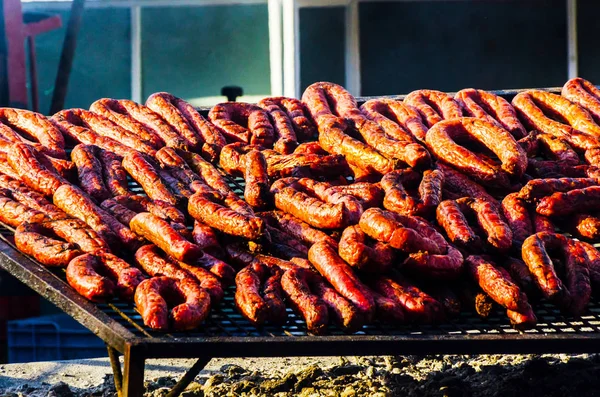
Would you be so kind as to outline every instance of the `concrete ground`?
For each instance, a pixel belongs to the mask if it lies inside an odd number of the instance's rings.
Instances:
[[[257,358],[213,359],[184,393],[183,397],[236,396],[263,396],[286,397],[340,396],[344,397],[369,396],[377,397],[394,396],[529,396],[597,396],[600,385],[600,357],[593,355],[495,355],[464,356],[445,356],[319,357],[287,358]],[[85,360],[1,365],[0,370],[0,397],[114,397],[115,393],[109,359],[89,359]],[[193,364],[193,360],[163,360],[148,360],[146,367],[145,397],[164,397],[180,376]]]

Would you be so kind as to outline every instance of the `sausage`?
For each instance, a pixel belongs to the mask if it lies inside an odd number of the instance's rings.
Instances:
[[[61,159],[66,159],[65,144],[64,139],[61,133],[46,117],[41,114],[33,112],[28,110],[11,108],[0,108],[0,123],[8,126],[35,139],[44,149],[42,151],[51,156]]]
[[[202,154],[211,161],[214,161],[218,156],[222,147],[226,144],[225,138],[214,125],[204,118],[192,105],[185,101],[168,93],[160,92],[151,95],[146,102],[146,106],[156,112],[164,119],[188,141],[188,146],[192,149],[199,149],[201,144]]]
[[[591,214],[587,213],[581,214],[575,214],[570,223],[570,231],[578,237],[589,240],[597,240],[600,236],[600,218]]]
[[[113,216],[121,223],[125,225],[129,225],[129,223],[137,214],[113,199],[109,199],[102,202],[102,203],[99,205]]]
[[[160,200],[172,205],[176,205],[180,202],[180,197],[175,196],[166,184],[162,177],[158,173],[153,164],[146,159],[143,154],[138,153],[126,156],[123,160],[122,165],[132,178],[140,184],[148,196],[153,200]]]
[[[186,185],[191,185],[196,181],[204,183],[203,182],[200,176],[194,173],[182,157],[178,154],[176,150],[170,147],[165,147],[159,150],[158,150],[155,157],[160,163],[161,167],[182,183]]]
[[[427,324],[439,322],[443,317],[443,307],[438,301],[413,284],[408,279],[396,273],[392,277],[388,276],[380,276],[373,280],[371,284],[372,288],[380,294],[384,296],[392,299],[399,303],[404,311],[405,316],[407,320]]]
[[[199,285],[209,293],[211,305],[214,307],[220,303],[224,295],[224,291],[221,282],[217,276],[202,266],[197,266],[181,262],[176,262],[180,267],[188,272],[198,281]]]
[[[68,284],[72,287],[81,295],[88,300],[96,302],[101,302],[109,300],[113,297],[116,288],[115,284],[109,277],[102,275],[104,269],[101,262],[97,256],[90,254],[84,254],[76,257],[68,263],[66,271],[66,277]]]
[[[349,167],[344,157],[340,155],[329,155],[325,151],[325,155],[309,153],[297,153],[285,155],[281,155],[268,150],[263,150],[262,152],[267,162],[268,177],[275,178],[294,176],[323,177],[330,177],[349,174]]]
[[[259,273],[255,271],[251,265],[249,265],[236,274],[236,283],[235,302],[238,309],[250,322],[256,325],[260,325],[265,323],[269,315],[268,306],[262,297],[260,292],[261,282],[261,278]]]
[[[205,160],[198,154],[185,151],[176,151],[179,156],[183,158],[194,172],[202,177],[206,184],[224,196],[227,196],[232,191],[222,174],[209,162]]]
[[[270,249],[272,250],[280,255],[289,256],[285,253],[296,254],[291,256],[288,259],[295,256],[306,258],[308,251],[308,247],[298,240],[293,236],[281,230],[267,224],[266,229],[271,239]]]
[[[350,265],[362,271],[377,273],[383,273],[390,269],[396,254],[389,245],[379,242],[367,244],[367,237],[358,225],[347,227],[343,232],[339,244],[339,256]]]
[[[372,322],[375,312],[375,304],[373,296],[370,294],[367,288],[358,278],[347,264],[340,258],[335,250],[325,242],[318,242],[309,249],[309,260],[324,278],[328,280],[337,291],[355,305],[358,310],[364,317],[367,322]]]
[[[520,198],[518,193],[510,193],[502,200],[502,210],[505,218],[512,232],[514,242],[516,246],[520,246],[527,237],[534,233],[533,227],[529,211],[524,200]]]
[[[320,335],[325,333],[329,320],[327,305],[315,294],[311,291],[308,280],[313,277],[319,277],[311,272],[299,267],[284,271],[281,280],[281,285],[288,301],[299,314],[304,318],[309,332],[316,335]]]
[[[453,289],[447,286],[438,284],[431,285],[427,285],[425,289],[424,289],[426,293],[432,297],[441,304],[444,310],[445,318],[450,319],[455,318],[459,316],[461,312],[462,304],[458,296]]]
[[[175,331],[183,331],[195,329],[206,319],[210,310],[210,299],[207,292],[202,289],[197,283],[190,279],[182,280],[177,280],[167,277],[153,277],[142,282],[136,290],[135,299],[136,306],[141,315],[145,325],[155,330],[166,331],[171,328]],[[169,311],[167,300],[170,304],[172,299],[176,301],[181,299],[185,302],[177,305]]]
[[[122,164],[122,159],[117,155],[107,150],[99,149],[99,159],[102,166],[102,175],[104,183],[111,196],[125,195],[129,194],[127,178],[127,174]]]
[[[539,147],[539,142],[537,138],[538,133],[536,131],[532,131],[522,138],[518,139],[517,142],[522,148],[529,158],[535,157],[538,153]]]
[[[552,233],[542,232],[528,237],[523,244],[522,249],[522,258],[528,267],[543,295],[548,299],[560,299],[565,294],[563,283],[558,276],[555,269],[551,258],[548,253],[548,249],[558,250],[562,250],[564,255],[568,256],[569,251],[565,251],[568,239],[561,235]]]
[[[595,290],[600,287],[600,252],[592,245],[588,243],[580,241],[579,243],[586,253],[588,260],[588,267],[590,282],[594,289]]]
[[[509,257],[504,261],[503,265],[510,275],[513,281],[525,292],[529,294],[535,291],[535,282],[531,273],[528,267],[522,260],[513,257]]]
[[[509,310],[516,311],[522,311],[529,305],[525,294],[520,290],[519,286],[507,277],[496,264],[482,256],[474,255],[470,255],[464,260],[471,276],[488,295],[497,303]]]
[[[557,192],[566,192],[577,189],[581,189],[592,186],[596,186],[599,184],[597,179],[593,178],[551,178],[547,179],[535,179],[528,182],[519,192],[519,197],[529,201],[534,201]]]
[[[448,120],[462,117],[462,112],[460,106],[447,94],[439,91],[431,90],[417,90],[408,94],[404,99],[404,104],[412,106],[419,112],[426,125],[430,128],[437,123],[443,120]]]
[[[393,139],[386,134],[382,126],[366,118],[365,120],[359,119],[361,121],[355,124],[358,128],[366,143],[388,158],[400,160],[411,167],[420,168],[427,168],[431,163],[431,158],[426,148],[413,139],[407,140],[399,140]]]
[[[293,154],[307,154],[326,155],[328,154],[320,145],[317,140],[312,142],[305,142],[298,145],[294,151]]]
[[[495,123],[511,133],[511,135],[517,139],[524,138],[527,134],[525,129],[517,117],[516,111],[506,99],[486,91],[469,88],[458,91],[454,98],[460,107],[464,116],[471,117],[475,117]]]
[[[444,177],[442,172],[438,170],[426,170],[418,187],[419,198],[411,197],[406,188],[408,188],[420,179],[419,175],[414,171],[410,169],[405,170],[397,170],[387,174],[381,179],[381,185],[385,192],[383,204],[386,209],[405,215],[424,215],[429,213],[441,202],[442,196],[442,188],[444,181]]]
[[[420,178],[417,173],[409,169],[404,170],[396,170],[385,175],[381,180],[381,185],[385,192],[383,203],[384,208],[401,214],[410,215],[424,213],[425,209],[419,198],[415,198],[409,195],[403,184],[412,184]]]
[[[554,233],[556,229],[554,225],[551,220],[547,217],[534,212],[532,215],[532,220],[533,228],[535,233],[544,232]]]
[[[337,249],[338,245],[337,241],[325,233],[312,227],[299,219],[287,213],[280,211],[272,211],[268,212],[262,212],[257,215],[268,224],[281,230],[287,233],[310,246],[315,243],[321,241],[325,241],[333,247]]]
[[[400,101],[386,98],[368,100],[360,108],[362,113],[368,118],[378,123],[384,130],[386,134],[400,141],[405,140],[411,141],[414,137],[419,141],[424,142],[428,127],[424,124],[419,113],[415,108]]]
[[[111,245],[118,245],[128,249],[134,250],[141,245],[142,240],[126,226],[122,224],[111,215],[103,209],[97,206],[87,197],[83,191],[71,185],[63,185],[53,194],[53,200],[56,206],[57,206],[68,214],[85,222],[105,240]]]
[[[537,318],[534,313],[531,307],[524,309],[524,311],[518,312],[507,310],[507,315],[514,329],[521,330],[521,331],[533,328],[537,322]]]
[[[384,174],[393,170],[394,166],[393,162],[368,145],[357,140],[344,133],[348,126],[345,117],[350,116],[358,120],[357,128],[367,141],[374,140],[379,133],[377,126],[361,114],[357,107],[356,100],[342,87],[334,83],[317,82],[308,87],[303,94],[302,98],[317,124],[319,132],[319,144],[329,153],[343,155],[349,163],[369,171],[373,171]],[[328,100],[335,104],[335,109],[331,109]],[[334,111],[342,117],[334,116]]]
[[[209,113],[209,119],[221,132],[225,136],[228,141],[237,142],[243,142],[262,146],[268,148],[272,146],[274,139],[274,131],[266,112],[258,106],[241,102],[228,102],[214,105]]]
[[[318,182],[309,178],[302,178],[295,180],[292,177],[291,181],[294,181],[293,186],[299,186],[301,190],[325,202],[333,205],[342,204],[344,208],[345,217],[348,224],[354,224],[358,222],[363,211],[362,205],[358,199],[353,196],[335,190],[331,190],[332,184],[325,182]]]
[[[162,276],[166,276],[179,281],[187,280],[191,280],[207,291],[210,297],[211,303],[218,304],[223,296],[223,290],[219,281],[206,270],[198,267],[186,264],[166,255],[162,255],[156,246],[151,244],[140,247],[135,253],[135,262],[147,273],[153,277]]]
[[[394,214],[394,219],[405,226],[414,230],[426,239],[432,242],[436,247],[436,251],[430,252],[423,250],[418,250],[410,253],[403,263],[403,267],[409,272],[411,272],[421,277],[432,278],[452,279],[457,277],[462,270],[463,258],[461,253],[454,247],[447,243],[443,236],[430,224],[423,219],[418,217],[405,216]]]
[[[347,222],[347,214],[342,203],[333,204],[327,203],[317,198],[310,196],[304,192],[296,189],[294,184],[286,186],[283,179],[280,179],[271,186],[271,193],[273,194],[275,207],[298,218],[312,226],[323,229],[338,229],[344,227]]]
[[[446,254],[434,254],[429,252],[421,251],[410,253],[403,263],[403,267],[412,274],[421,278],[434,279],[441,279],[445,280],[458,278],[463,268],[463,256],[459,250],[452,246],[448,245]]]
[[[128,131],[127,135],[136,137],[146,143],[157,149],[161,148],[165,145],[165,141],[154,131],[131,115],[128,108],[133,108],[136,104],[134,103],[130,104],[128,100],[118,100],[106,98],[102,98],[91,104],[90,109],[93,113],[99,114],[125,130]]]
[[[168,170],[160,167],[157,165],[154,167],[161,179],[168,188],[173,192],[176,197],[184,198],[188,198],[194,193],[196,184],[190,187],[187,183],[183,182],[174,175],[172,170]]]
[[[547,154],[550,158],[563,164],[570,165],[575,165],[579,164],[579,156],[566,141],[550,134],[538,133],[536,137],[541,147]]]
[[[578,316],[582,315],[591,297],[591,287],[589,267],[589,259],[587,256],[586,250],[578,241],[569,239],[565,248],[568,253],[564,264],[565,268],[566,288],[568,292],[562,304],[564,310],[568,313],[574,316]]]
[[[63,213],[65,217],[50,219],[45,219],[41,222],[44,228],[50,230],[53,234],[66,241],[77,246],[81,251],[88,253],[96,253],[100,251],[111,252],[108,243],[97,233],[81,220],[76,218],[72,218]]]
[[[577,77],[567,81],[563,87],[561,92],[562,96],[570,101],[578,104],[588,111],[596,123],[600,123],[600,90],[597,88],[590,82],[579,77]]]
[[[293,128],[294,135],[293,138],[287,130],[285,133],[289,134],[286,138],[298,141],[297,142],[316,138],[317,130],[315,125],[311,118],[309,113],[302,102],[294,98],[280,97],[269,97],[260,101],[258,105],[267,111],[272,117],[276,129],[275,117],[273,114],[277,113],[276,107],[283,115],[278,115],[278,118],[283,119],[284,115]]]
[[[331,319],[346,332],[350,333],[355,332],[361,328],[365,322],[365,316],[350,300],[343,296],[330,285],[322,277],[317,277],[313,280],[310,280],[310,286],[312,291],[325,303],[328,308],[328,314]]]
[[[16,142],[8,153],[7,159],[9,164],[23,182],[33,189],[47,196],[51,196],[60,186],[68,182],[54,171],[49,170],[39,162],[36,158],[34,150],[25,144]]]
[[[288,154],[292,153],[298,144],[295,130],[289,117],[281,103],[286,98],[280,97],[264,98],[257,104],[266,111],[274,128],[275,136],[275,140],[273,147],[276,151],[282,154]]]
[[[254,263],[241,270],[236,276],[236,287],[235,300],[236,306],[242,314],[252,323],[256,325],[261,325],[268,321],[276,324],[280,324],[285,321],[286,314],[281,295],[281,287],[280,283],[281,273],[279,269],[265,265],[261,263]]]
[[[38,216],[41,212],[24,205],[19,202],[14,200],[9,190],[0,191],[0,222],[4,223],[13,227],[16,227],[22,223],[29,220],[33,217]]]
[[[146,101],[145,106],[152,111],[159,115],[185,142],[186,147],[190,150],[199,151],[203,145],[203,140],[194,129],[193,129],[177,107],[177,102],[185,102],[180,99],[172,95],[165,92],[153,93]]]
[[[98,147],[79,144],[72,149],[71,156],[72,161],[76,164],[78,177],[79,186],[93,199],[99,203],[111,197],[111,194],[105,185],[102,173],[103,171],[101,162],[98,159]]]
[[[331,194],[336,193],[350,195],[358,199],[364,209],[381,206],[385,195],[384,191],[379,184],[364,182],[359,182],[346,185],[332,186],[327,189],[326,194]]]
[[[66,216],[63,212],[50,203],[43,195],[33,190],[21,181],[4,174],[0,174],[0,188],[9,190],[14,199],[26,206],[44,213],[50,216],[53,216],[59,213]]]
[[[51,157],[33,148],[34,155],[39,162],[50,171],[55,172],[62,177],[68,180],[75,180],[76,172],[76,165],[71,161]],[[6,160],[8,157],[6,154]]]
[[[401,324],[405,323],[405,319],[404,310],[400,302],[392,298],[387,297],[380,294],[372,290],[370,292],[374,297],[376,304],[376,313],[378,320],[384,323],[395,324]]]
[[[133,267],[123,260],[112,254],[104,252],[98,252],[93,255],[89,254],[82,255],[71,261],[67,267],[66,275],[68,283],[79,293],[86,298],[92,301],[103,301],[109,299],[115,293],[123,299],[128,300],[132,299],[136,288],[145,278],[139,269]]]
[[[437,169],[441,170],[444,176],[444,183],[443,188],[444,194],[451,192],[457,195],[457,198],[464,197],[471,197],[484,199],[498,207],[500,206],[496,199],[487,192],[485,188],[470,179],[465,175],[442,163],[438,162],[436,165]]]
[[[142,212],[149,212],[171,223],[183,224],[186,222],[185,215],[175,207],[165,202],[158,200],[152,200],[145,196],[137,195],[122,195],[120,196],[116,196],[112,199],[122,205],[137,213]]]
[[[270,203],[269,180],[267,170],[267,164],[265,159],[261,152],[253,150],[245,155],[245,185],[244,197],[247,203],[251,205],[254,208],[265,208]]]
[[[426,138],[427,146],[437,158],[442,160],[462,172],[471,175],[479,181],[487,185],[504,187],[508,185],[507,175],[519,178],[523,175],[527,167],[527,155],[509,132],[489,122],[474,118],[465,117],[441,122],[437,124],[428,131]],[[499,167],[488,163],[481,156],[476,154],[455,142],[455,139],[466,136],[479,142],[492,151],[499,158],[501,163]]]
[[[445,247],[440,247],[433,241],[411,228],[404,225],[395,218],[392,213],[376,208],[370,208],[364,212],[360,220],[359,225],[362,231],[369,236],[374,239],[388,244],[392,247],[408,253],[422,251],[426,251],[435,254],[444,254]]]
[[[43,215],[34,217],[28,221],[22,223],[16,228],[14,236],[16,248],[20,251],[31,256],[44,265],[50,267],[65,267],[74,258],[82,254],[81,250],[79,250],[75,244],[68,243],[46,236],[50,231],[46,229],[40,221],[44,219]]]
[[[183,262],[192,262],[198,259],[202,254],[200,247],[188,241],[180,234],[166,221],[148,212],[143,212],[136,215],[129,223],[132,231],[157,245],[161,249],[176,259]]]
[[[564,193],[560,192],[554,193],[549,196],[543,197],[539,202],[536,208],[537,213],[546,216],[561,216],[570,214],[576,212],[583,212],[595,209],[600,205],[600,186],[593,186],[581,189],[574,189]]]
[[[369,101],[359,110],[353,97],[340,86],[330,85],[327,92],[334,100],[336,113],[351,123],[359,132],[367,144],[385,156],[391,159],[397,159],[412,167],[423,168],[430,166],[431,160],[429,153],[421,144],[417,143],[412,135],[404,131],[397,125],[379,113],[372,110]]]
[[[281,277],[283,272],[277,267],[269,267],[270,273],[264,282],[263,289],[263,297],[269,309],[269,321],[276,325],[281,325],[285,323],[287,319],[286,307],[283,298],[283,293],[281,285]]]
[[[153,134],[161,140],[166,146],[184,149],[188,150],[188,145],[186,140],[157,114],[147,107],[130,100],[100,99],[91,105],[90,110],[95,111],[101,109],[106,117],[109,112],[114,118],[114,122],[128,129],[125,125],[135,128],[134,132],[144,131],[144,135]]]
[[[484,200],[475,198],[474,199],[462,198],[457,201],[459,205],[466,205],[475,213],[478,224],[487,236],[487,242],[493,247],[502,252],[509,250],[512,245],[513,235],[512,231],[508,224],[504,221],[503,217],[499,210],[495,208],[492,204]]]
[[[451,242],[464,248],[479,249],[481,246],[481,241],[469,225],[467,220],[461,210],[459,205],[453,200],[445,200],[436,208],[436,218],[439,225],[443,228]]]
[[[189,198],[188,207],[188,213],[197,220],[224,233],[242,237],[252,240],[257,240],[264,234],[264,223],[260,218],[239,213],[220,204],[217,199],[209,194],[203,193],[196,193]]]
[[[560,137],[566,132],[578,132],[595,136],[600,135],[600,127],[594,121],[591,115],[580,105],[572,102],[562,96],[545,91],[537,90],[528,90],[518,94],[513,100],[513,105],[520,115],[525,124],[534,129]]]
[[[154,141],[150,142],[142,139],[132,132],[114,123],[110,120],[98,114],[82,109],[67,109],[59,112],[52,116],[51,121],[65,135],[80,143],[91,145],[95,145],[124,157],[129,154],[138,151],[153,156],[159,145],[154,145]]]
[[[3,152],[0,152],[0,173],[18,181],[22,181],[22,180],[18,173],[12,168],[8,162],[7,158],[8,158],[7,154]]]
[[[585,151],[584,155],[589,164],[596,165],[598,160],[600,141],[597,137],[600,127],[594,123],[591,115],[578,105],[571,102],[567,99],[551,93],[537,90],[529,90],[518,94],[512,99],[512,104],[523,121],[526,127],[550,134],[565,140],[574,148]],[[557,114],[565,123],[555,120]]]

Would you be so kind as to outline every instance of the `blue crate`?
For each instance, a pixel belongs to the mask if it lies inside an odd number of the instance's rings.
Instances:
[[[64,360],[103,357],[107,355],[106,346],[102,340],[67,315],[57,314],[20,320],[8,321],[7,326],[7,337],[8,359],[9,363]]]

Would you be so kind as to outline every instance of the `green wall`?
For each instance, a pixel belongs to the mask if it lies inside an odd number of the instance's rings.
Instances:
[[[270,89],[268,24],[268,13],[266,5],[147,8],[142,9],[142,44],[143,92],[144,98],[156,91],[169,91],[178,96],[189,98],[208,96],[218,96],[222,87],[228,85],[242,86],[246,95],[269,95]]]
[[[95,100],[102,97],[129,98],[130,94],[130,22],[129,10],[125,8],[115,8],[111,9],[85,9],[77,42],[77,48],[70,79],[68,93],[66,98],[65,107],[88,107]],[[63,28],[36,37],[36,43],[40,105],[41,113],[49,112],[51,99],[69,12],[48,9],[47,12],[61,14],[63,21]]]
[[[489,89],[562,85],[567,77],[566,8],[563,0],[479,1],[366,2],[360,4],[362,95],[373,95],[405,93],[418,88],[454,90],[470,86]],[[247,95],[267,95],[270,91],[267,4],[235,6],[181,7],[142,8],[142,25],[143,97],[162,89],[186,98],[217,96],[224,85],[241,85]],[[72,75],[66,102],[66,107],[86,107],[99,97],[127,98],[131,96],[130,12],[128,8],[88,9],[84,13]],[[345,11],[343,7],[305,8],[300,10],[301,88],[322,79],[344,84]],[[600,1],[578,0],[580,75],[600,84],[600,53],[598,49]],[[65,28],[37,37],[36,43],[42,112],[48,111]],[[68,11],[45,10],[62,14],[65,25],[68,20]],[[24,2],[24,10],[32,6]]]

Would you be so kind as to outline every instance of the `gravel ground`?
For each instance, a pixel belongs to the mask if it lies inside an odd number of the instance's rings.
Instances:
[[[496,355],[461,356],[441,356],[322,357],[262,359],[213,359],[182,395],[186,397],[239,396],[307,397],[336,396],[346,397],[359,396],[383,397],[388,396],[531,396],[597,396],[600,383],[600,355]],[[108,360],[100,359],[71,362],[37,363],[4,365],[0,367],[0,396],[71,397],[116,397]],[[147,365],[146,378],[146,397],[164,397],[185,369],[193,363],[189,360],[150,360]]]

